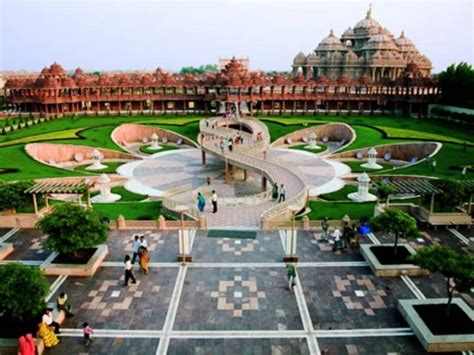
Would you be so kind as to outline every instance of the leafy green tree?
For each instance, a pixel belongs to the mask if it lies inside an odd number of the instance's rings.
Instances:
[[[0,181],[0,211],[5,210],[14,210],[18,211],[26,208],[32,204],[32,199],[30,195],[23,192],[33,186],[35,182],[29,181],[12,182],[8,183]]]
[[[218,66],[214,64],[205,64],[207,65],[202,65],[198,67],[194,67],[190,66],[182,68],[179,73],[182,74],[203,74],[213,72],[218,72]]]
[[[434,246],[421,248],[417,253],[411,257],[411,261],[416,265],[424,269],[426,269],[434,273],[441,273],[446,279],[446,288],[448,297],[448,301],[446,307],[446,317],[449,318],[451,305],[454,292],[468,292],[474,285],[474,257],[467,254],[461,254],[450,247],[443,245]]]
[[[388,184],[381,184],[377,186],[377,196],[378,196],[380,200],[385,200],[386,204],[388,205],[390,195],[394,194],[397,190],[392,186]]]
[[[467,190],[460,182],[452,180],[433,180],[432,183],[443,192],[437,197],[441,203],[445,205],[454,207],[455,206],[459,206],[467,197]]]
[[[398,238],[404,238],[406,239],[415,238],[419,235],[418,232],[416,221],[413,217],[402,211],[397,209],[389,208],[379,215],[370,219],[369,223],[375,231],[380,231],[391,234],[395,237],[394,247],[394,255],[397,255]]]
[[[474,70],[471,65],[464,62],[451,65],[444,71],[439,74],[438,79],[438,84],[442,91],[442,101],[448,104],[459,105],[470,107],[474,107]]]
[[[87,248],[91,248],[107,241],[108,233],[108,225],[101,221],[99,214],[90,209],[86,209],[76,204],[66,203],[55,207],[53,211],[40,219],[37,223],[37,227],[41,229],[48,237],[45,243],[45,248],[63,254],[68,254],[76,258],[78,257],[77,251]]]
[[[0,298],[2,306],[0,309],[0,317],[4,323],[9,321],[16,322],[32,321],[39,316],[45,307],[45,298],[49,289],[48,285],[39,269],[17,263],[11,263],[4,265],[0,265]]]

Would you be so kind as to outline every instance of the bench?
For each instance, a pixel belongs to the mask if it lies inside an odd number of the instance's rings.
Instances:
[[[54,321],[60,324],[61,325],[64,320],[66,315],[65,311],[57,309],[57,305],[53,302],[49,302],[46,308],[53,309],[52,313]],[[44,352],[45,348],[43,339],[37,335],[35,341],[38,355],[42,355]]]

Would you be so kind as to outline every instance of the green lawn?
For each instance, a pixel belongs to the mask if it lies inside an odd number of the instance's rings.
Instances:
[[[119,146],[114,143],[111,137],[112,131],[118,126],[112,125],[105,125],[107,126],[94,127],[86,129],[80,130],[75,138],[66,140],[62,140],[54,143],[66,144],[70,144],[87,146],[98,147],[114,150],[122,152],[127,152]]]
[[[45,164],[42,164],[29,157],[24,150],[24,145],[14,145],[16,146],[11,146],[0,148],[0,170],[11,170],[11,172],[0,174],[0,179],[8,181],[17,180],[24,180],[41,178],[54,177],[86,176],[90,176],[88,174],[52,167]]]
[[[379,145],[384,144],[407,142],[407,140],[397,139],[385,138],[384,133],[380,130],[371,127],[359,125],[354,125],[352,127],[356,133],[356,138],[354,142],[348,146],[337,152],[342,152],[357,149]]]
[[[126,220],[157,220],[161,212],[161,201],[151,201],[147,202],[121,202],[97,204],[93,204],[93,209],[100,212],[112,220],[117,219],[119,215],[123,215]]]
[[[290,149],[301,150],[309,152],[318,154],[323,152],[327,150],[327,146],[323,143],[319,142],[317,142],[317,145],[322,148],[320,149],[310,149],[305,147],[309,144],[307,143],[299,145],[291,146]]]
[[[118,202],[134,202],[141,201],[147,198],[147,195],[144,195],[131,192],[122,186],[118,186],[111,188],[111,192],[117,194],[121,196],[121,198]],[[91,196],[94,196],[99,194],[101,192],[97,191],[93,193],[92,192]]]
[[[392,164],[376,162],[383,167],[383,169],[377,170],[363,168],[359,165],[366,163],[368,159],[363,159],[359,161],[342,161],[342,162],[350,167],[352,173],[357,173],[368,172],[366,173],[378,172],[385,171],[383,172],[389,173],[393,168]]]
[[[263,120],[273,120],[289,124],[307,122],[318,124],[330,122],[341,122],[353,125],[367,125],[379,127],[385,129],[389,126],[399,130],[405,130],[405,132],[397,132],[396,138],[400,133],[402,138],[410,138],[406,130],[425,133],[430,133],[445,137],[451,137],[463,141],[474,142],[474,131],[465,126],[454,124],[450,122],[437,121],[429,119],[420,119],[403,116],[328,116],[321,115],[315,116],[310,115],[304,116],[259,116]],[[421,137],[416,138],[421,140]]]
[[[154,150],[147,148],[151,145],[147,144],[149,145],[143,145],[139,147],[140,152],[144,153],[145,154],[151,154],[160,153],[165,151],[174,150],[180,149],[179,146],[168,144],[159,144],[161,147],[162,148],[158,150]]]
[[[311,123],[305,126],[300,122],[299,124],[292,124],[290,125],[278,123],[271,120],[266,120],[262,119],[267,126],[271,137],[271,141],[273,142],[279,138],[289,133],[299,130],[307,128],[313,126],[322,124],[321,122]]]
[[[182,135],[195,142],[197,141],[197,139],[199,132],[199,122],[195,121],[184,125],[163,124],[159,124],[153,125],[151,126],[156,126],[161,128],[175,132]]]
[[[86,170],[86,167],[90,166],[92,164],[87,164],[78,166],[73,170],[77,171],[92,174],[101,174],[103,173],[112,174],[116,173],[117,168],[122,165],[126,163],[122,162],[103,162],[102,164],[107,166],[106,168],[99,170]]]
[[[436,169],[434,172],[429,163],[425,161],[415,165],[393,170],[389,172],[390,175],[423,175],[436,177],[461,179],[462,166],[474,165],[474,147],[467,147],[465,150],[463,145],[444,143],[443,146],[434,158],[437,163]],[[472,169],[468,169],[466,176],[467,179],[474,179],[474,172]],[[388,174],[388,173],[380,172],[380,174]]]
[[[309,219],[314,220],[320,220],[325,217],[336,220],[341,219],[347,214],[352,219],[359,219],[363,217],[367,217],[368,218],[373,216],[374,210],[375,202],[354,203],[355,202],[332,202],[314,201],[310,201],[309,204],[311,211],[308,215]]]
[[[357,191],[357,186],[353,185],[345,185],[343,188],[337,191],[325,194],[320,195],[319,197],[324,200],[329,201],[349,201],[347,194],[352,193]]]

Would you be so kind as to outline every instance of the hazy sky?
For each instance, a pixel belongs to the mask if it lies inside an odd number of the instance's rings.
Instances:
[[[289,70],[294,56],[301,50],[306,53],[311,52],[332,28],[338,36],[348,27],[353,26],[365,16],[370,0],[364,1],[249,1],[166,1],[56,0],[0,0],[0,70],[37,70],[56,61],[69,70],[80,66],[86,70],[141,69],[154,69],[159,66],[165,69],[177,70],[183,66],[217,63],[218,57],[235,56],[250,56],[252,69],[276,70]],[[450,63],[462,61],[473,63],[473,2],[454,0],[438,1],[414,0],[382,1],[373,1],[373,17],[398,37],[402,28],[418,49],[432,60],[435,72],[443,70]]]

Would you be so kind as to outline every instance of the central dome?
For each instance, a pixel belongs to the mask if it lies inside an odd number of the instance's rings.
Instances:
[[[360,30],[370,31],[371,30],[380,30],[383,28],[382,27],[377,21],[372,18],[371,13],[371,7],[367,12],[366,17],[362,20],[358,22],[354,28],[355,31]]]

